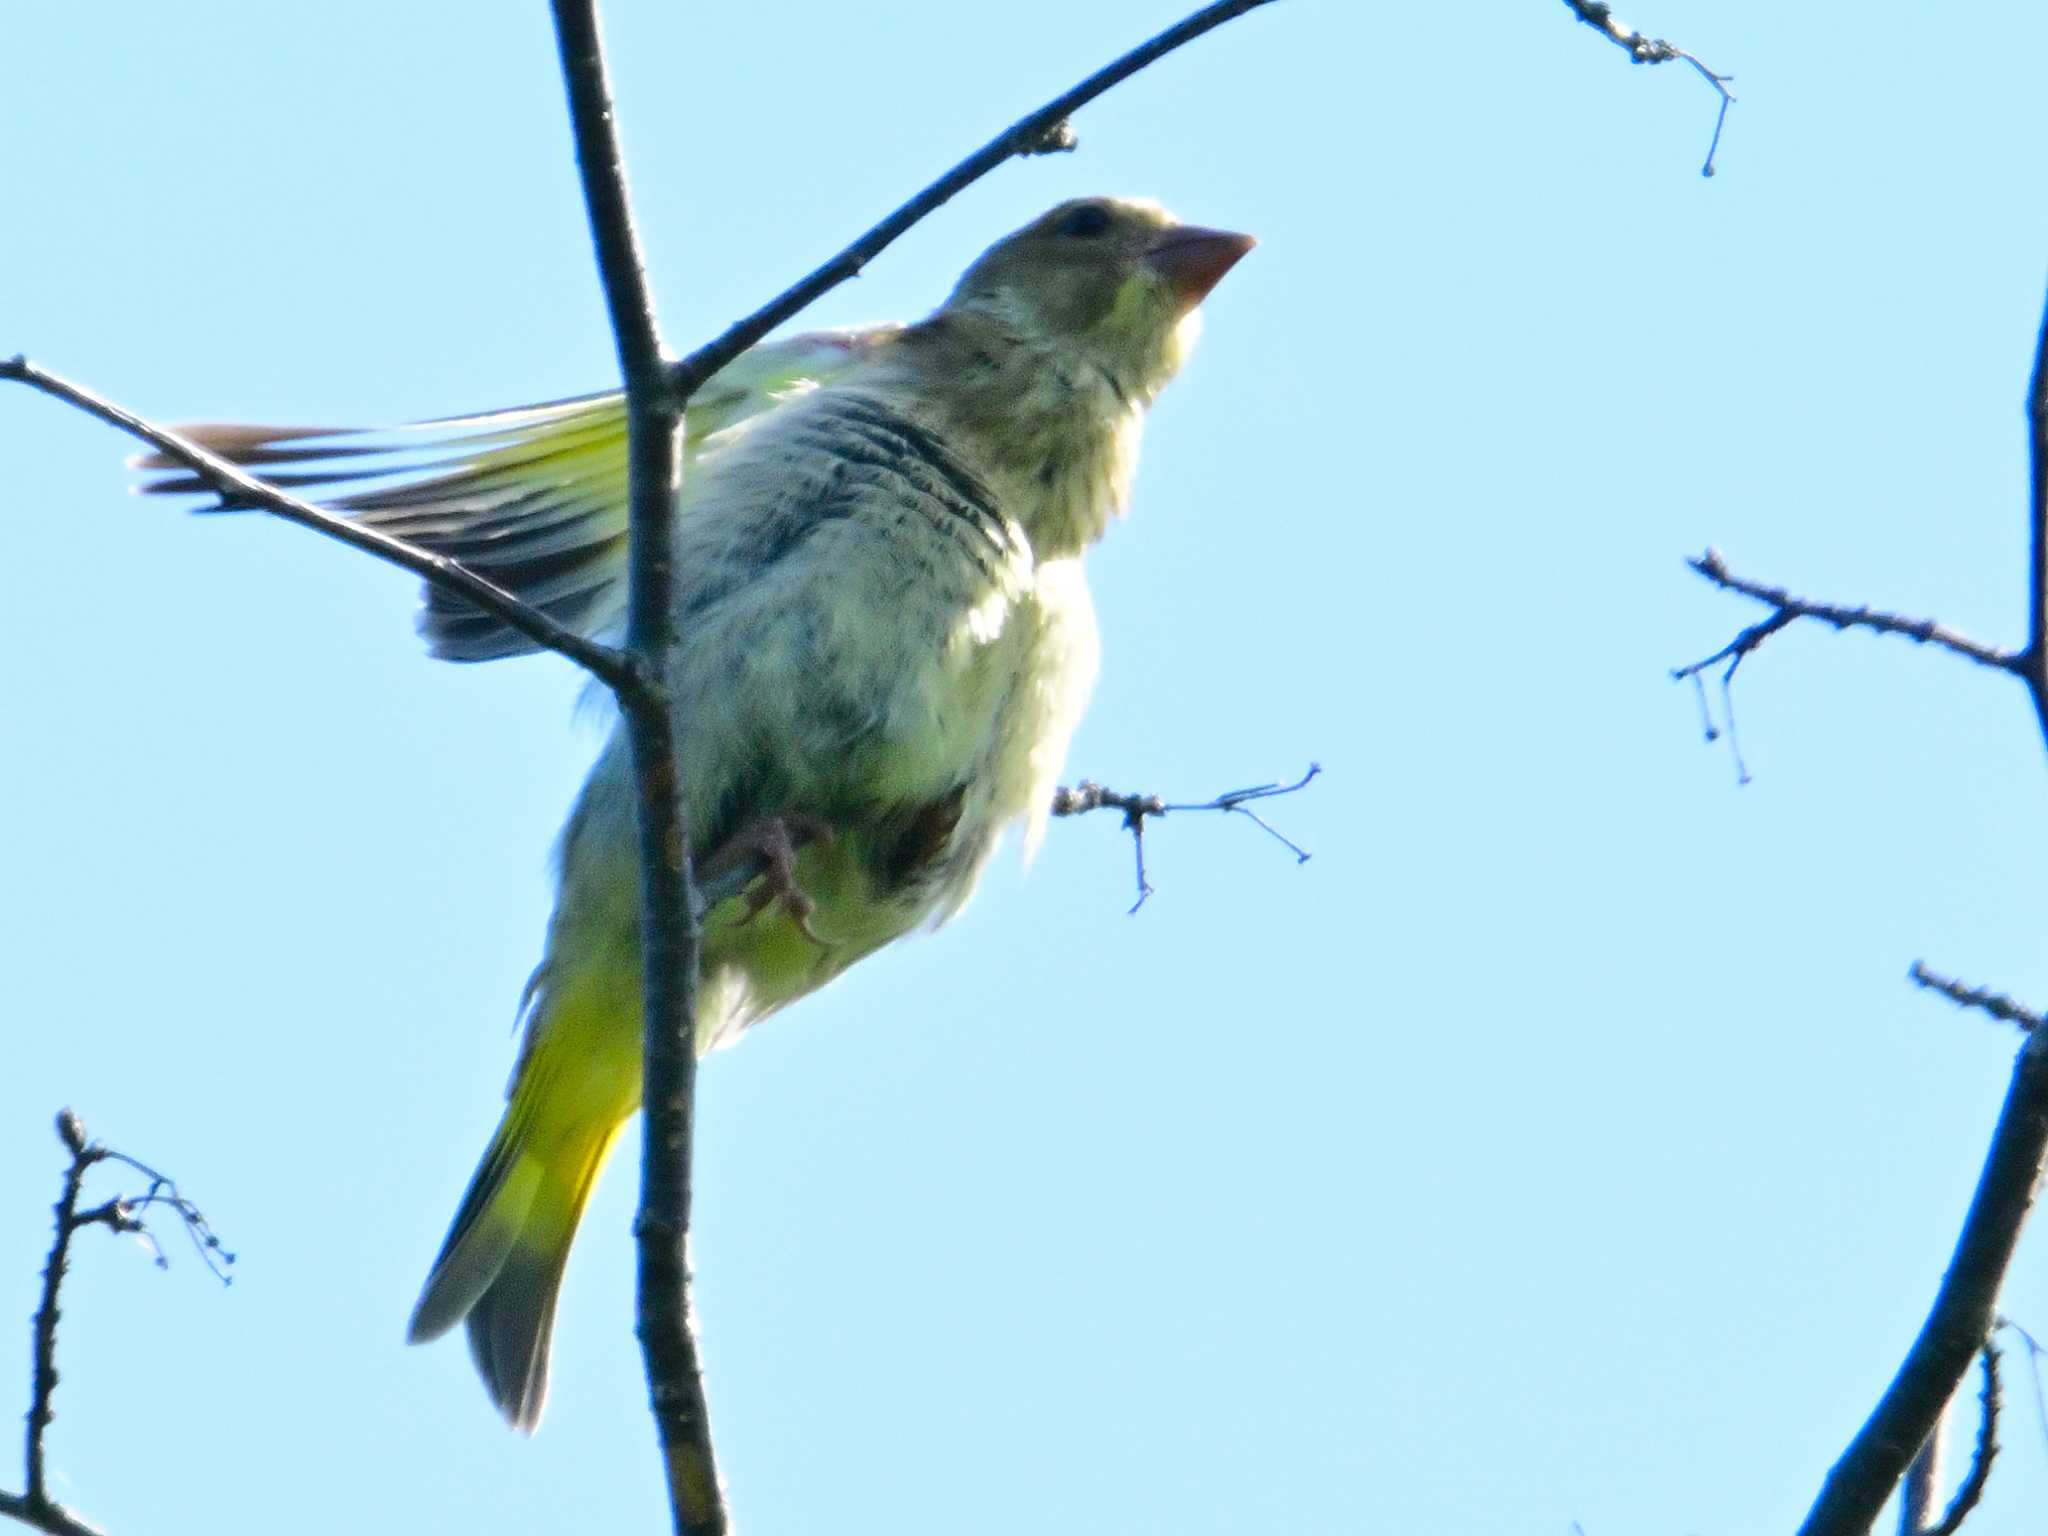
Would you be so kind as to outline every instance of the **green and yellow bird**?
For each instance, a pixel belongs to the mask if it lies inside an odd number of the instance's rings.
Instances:
[[[986,251],[932,316],[915,324],[806,335],[754,348],[713,379],[690,405],[676,549],[682,646],[669,682],[681,711],[690,835],[708,865],[760,854],[768,870],[757,889],[714,908],[704,927],[697,1046],[708,1051],[910,930],[943,922],[964,904],[1009,822],[1035,841],[1097,667],[1097,635],[1080,557],[1127,506],[1145,411],[1187,356],[1201,300],[1254,243],[1248,236],[1185,225],[1152,202],[1091,198],[1063,203]],[[627,747],[615,729],[560,835],[558,890],[543,957],[527,989],[524,1038],[503,1114],[410,1318],[410,1339],[428,1341],[463,1321],[490,1397],[513,1426],[531,1431],[545,1403],[552,1318],[575,1228],[614,1139],[641,1099],[637,849]],[[396,437],[324,429],[203,426],[191,435],[286,485],[313,488],[354,518],[455,557],[580,632],[615,635],[624,611],[626,533],[625,419],[617,393],[402,428]],[[461,600],[429,586],[420,625],[436,655],[471,662],[532,651],[532,642]],[[169,474],[150,489],[198,490],[190,475]]]

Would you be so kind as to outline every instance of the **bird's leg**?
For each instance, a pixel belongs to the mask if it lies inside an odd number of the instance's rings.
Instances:
[[[810,843],[827,848],[836,840],[832,828],[820,819],[804,813],[788,813],[751,822],[737,831],[705,861],[704,874],[708,881],[758,859],[762,872],[745,893],[746,911],[743,921],[750,921],[772,904],[780,908],[807,939],[823,948],[828,944],[809,924],[817,905],[796,881],[795,862],[799,850]]]

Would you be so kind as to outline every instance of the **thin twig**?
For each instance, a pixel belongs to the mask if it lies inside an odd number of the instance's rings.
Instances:
[[[1976,988],[1928,969],[1922,961],[1915,960],[1909,970],[1908,979],[1922,988],[1936,992],[1963,1008],[1981,1010],[2000,1022],[2011,1023],[2029,1033],[2039,1030],[2044,1022],[2042,1016],[2006,995],[1983,988]]]
[[[1135,914],[1155,891],[1147,877],[1143,841],[1146,818],[1162,817],[1172,811],[1217,811],[1244,815],[1296,856],[1297,863],[1306,863],[1312,855],[1246,807],[1247,803],[1297,793],[1321,774],[1320,765],[1313,763],[1298,780],[1285,784],[1274,782],[1226,792],[1204,802],[1167,802],[1158,795],[1117,792],[1089,779],[1070,787],[1062,786],[1055,791],[1050,812],[1054,817],[1068,817],[1106,808],[1122,812],[1124,826],[1133,836],[1138,898],[1128,912]]]
[[[1683,680],[1725,659],[1740,660],[1773,634],[1804,618],[1822,622],[1842,631],[1857,629],[1898,636],[1955,653],[1977,664],[2020,676],[2024,663],[2023,653],[2009,651],[1974,639],[1935,620],[1898,615],[1863,605],[1851,606],[1812,600],[1793,595],[1786,589],[1734,575],[1717,550],[1709,549],[1701,556],[1687,560],[1688,566],[1713,584],[1772,607],[1773,614],[1746,629],[1719,650],[1695,662],[1673,669],[1672,677]]]
[[[544,647],[566,657],[615,689],[630,684],[629,669],[619,652],[575,633],[454,559],[433,552],[293,496],[249,474],[231,462],[18,355],[0,362],[0,379],[14,380],[72,405],[156,448],[165,458],[193,472],[225,500],[254,507],[334,539],[412,573],[436,587],[462,597]]]
[[[1596,30],[1627,52],[1632,63],[1647,64],[1681,61],[1695,69],[1720,96],[1720,105],[1708,152],[1700,174],[1710,179],[1714,174],[1714,161],[1729,108],[1735,99],[1727,87],[1733,76],[1716,73],[1690,52],[1662,39],[1651,38],[1614,18],[1611,5],[1602,0],[1564,0],[1578,19]]]
[[[71,1156],[54,1210],[54,1237],[44,1265],[38,1305],[33,1318],[30,1405],[25,1417],[23,1494],[0,1491],[0,1515],[56,1536],[100,1536],[99,1531],[49,1496],[46,1449],[47,1430],[54,1418],[54,1393],[59,1380],[56,1358],[61,1289],[68,1270],[71,1241],[80,1230],[97,1225],[115,1232],[138,1235],[149,1242],[161,1267],[166,1260],[146,1228],[142,1213],[154,1205],[168,1206],[180,1218],[214,1274],[225,1282],[224,1266],[234,1262],[195,1205],[177,1192],[174,1181],[135,1159],[89,1140],[80,1119],[68,1108],[56,1117],[57,1134]],[[120,1163],[149,1177],[151,1187],[140,1197],[116,1197],[81,1209],[82,1188],[90,1170],[102,1163]]]
[[[1998,1452],[1997,1429],[2001,1405],[1998,1349],[1988,1337],[1981,1347],[1982,1386],[1980,1393],[1980,1420],[1970,1468],[1939,1522],[1925,1530],[1924,1536],[1953,1536],[1980,1501],[1988,1480],[1991,1465]]]
[[[674,675],[678,648],[673,551],[684,403],[692,385],[677,386],[665,369],[659,330],[634,227],[594,0],[554,0],[554,17],[584,196],[627,396],[629,475],[629,588],[626,650],[647,685],[620,694],[637,788],[642,948],[644,1127],[640,1199],[634,1227],[638,1256],[636,1322],[677,1536],[723,1536],[730,1523],[716,1464],[690,1290],[689,1241],[701,912],[693,878],[677,711],[661,680]]]
[[[1742,662],[1773,636],[1801,620],[1815,620],[1841,631],[1856,629],[1900,637],[1951,652],[1974,663],[2018,677],[2037,693],[2027,652],[2012,652],[1971,638],[1932,619],[1908,617],[1862,605],[1851,606],[1799,598],[1785,588],[1737,576],[1729,570],[1718,549],[1687,560],[1688,567],[1713,584],[1765,604],[1772,610],[1766,617],[1743,629],[1715,652],[1671,671],[1674,681],[1692,681],[1698,694],[1708,742],[1714,742],[1725,730],[1741,783],[1750,780],[1739,749],[1731,685]],[[1706,703],[1703,673],[1725,661],[1719,681],[1725,725],[1717,726]],[[2048,732],[2048,715],[2043,715],[2044,732]]]
[[[797,283],[671,367],[671,381],[685,396],[764,336],[831,289],[855,277],[880,252],[949,199],[1014,157],[1071,150],[1076,144],[1067,120],[1075,111],[1169,53],[1270,0],[1217,0],[1123,55],[1015,123],[969,155]]]
[[[1932,1309],[1881,1401],[1828,1475],[1799,1536],[1865,1536],[1957,1388],[1971,1360],[1984,1345],[1996,1320],[1996,1298],[2038,1185],[2048,1147],[2048,1031],[2035,1030],[2023,1042],[1975,1195]]]
[[[1976,664],[2013,675],[2027,688],[2044,745],[2048,747],[2048,305],[2044,305],[2027,395],[2028,441],[2030,470],[2027,644],[2022,650],[2008,650],[1972,639],[1931,619],[1910,618],[1870,608],[1817,602],[1792,595],[1787,589],[1735,576],[1713,548],[1687,564],[1706,580],[1771,607],[1772,613],[1705,658],[1673,671],[1674,679],[1699,681],[1702,671],[1726,659],[1722,682],[1729,732],[1733,732],[1732,698],[1727,691],[1739,663],[1771,636],[1799,619],[1815,619],[1841,630],[1856,628],[1903,637],[1948,651]],[[1707,733],[1710,742],[1716,733],[1709,717]]]

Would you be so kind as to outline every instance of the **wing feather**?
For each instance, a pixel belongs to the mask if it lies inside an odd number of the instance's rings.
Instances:
[[[606,392],[528,406],[373,429],[211,423],[184,427],[181,434],[283,488],[316,493],[331,510],[456,559],[583,634],[602,634],[624,614],[627,531],[626,419],[621,394]],[[901,333],[897,326],[808,333],[754,347],[708,381],[691,402],[686,418],[685,463],[716,449],[720,434],[773,408],[783,400],[836,377]],[[418,624],[434,656],[477,662],[533,652],[533,642],[467,602],[427,587]],[[147,494],[209,494],[199,477],[154,452],[130,461],[150,474],[137,489]],[[247,510],[243,500],[224,497],[202,511]]]

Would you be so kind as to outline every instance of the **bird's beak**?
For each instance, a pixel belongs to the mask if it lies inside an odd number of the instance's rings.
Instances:
[[[1221,279],[1257,242],[1250,235],[1201,227],[1184,225],[1171,228],[1159,235],[1140,260],[1163,278],[1185,311],[1199,304]]]

